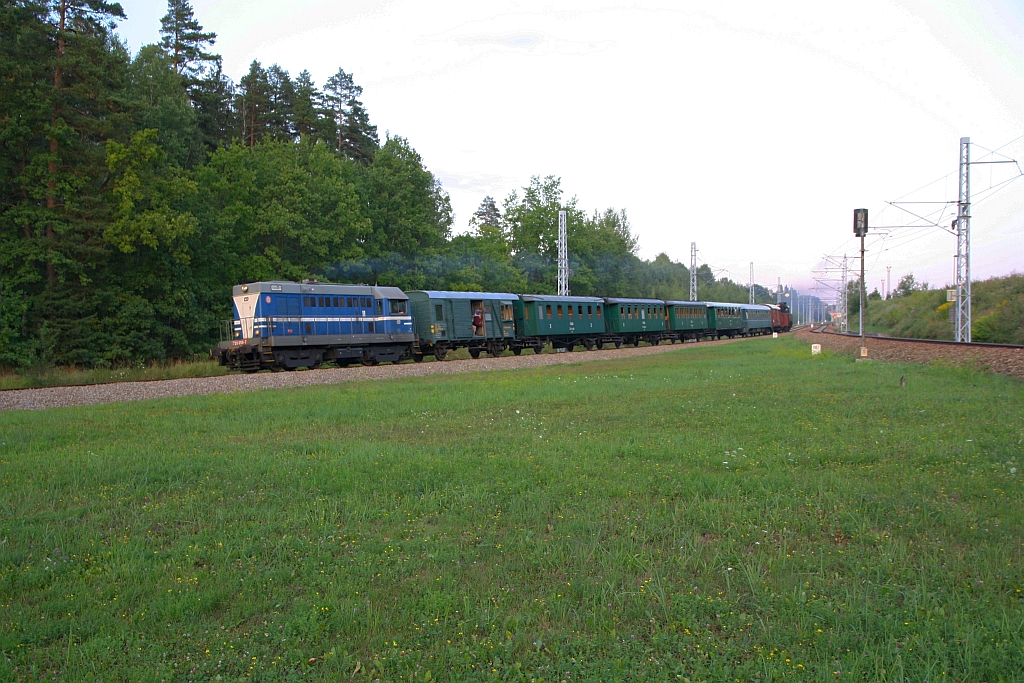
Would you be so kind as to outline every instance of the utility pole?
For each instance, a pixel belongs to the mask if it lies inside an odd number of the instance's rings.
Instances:
[[[862,358],[867,356],[867,350],[865,345],[864,330],[865,279],[865,248],[864,239],[868,231],[868,209],[854,209],[854,234],[860,238],[861,242],[860,274],[859,293],[860,297],[859,318],[859,331],[861,342],[861,350],[860,355]]]
[[[558,258],[557,262],[558,270],[557,294],[560,296],[569,296],[569,271],[567,245],[566,211],[560,209],[559,214],[558,251]]]
[[[754,279],[754,271],[753,262],[750,262],[749,290],[749,304],[755,304]]]
[[[886,285],[886,294],[885,298],[889,299],[891,295],[891,265],[886,267],[887,272]]]
[[[960,142],[960,149],[958,213],[954,223],[957,240],[956,269],[956,291],[955,338],[956,342],[971,342],[971,285],[970,262],[970,182],[969,174],[970,160],[970,137],[961,137]]]
[[[691,242],[691,253],[690,276],[690,286],[689,297],[690,301],[697,301],[698,294],[697,273],[697,250],[695,242]]]

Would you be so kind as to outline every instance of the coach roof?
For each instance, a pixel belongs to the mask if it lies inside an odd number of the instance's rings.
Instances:
[[[495,299],[508,300],[516,300],[518,296],[510,293],[478,292],[445,291],[439,290],[411,290],[410,293],[423,294],[432,299],[436,298],[453,299],[484,300],[491,300]]]

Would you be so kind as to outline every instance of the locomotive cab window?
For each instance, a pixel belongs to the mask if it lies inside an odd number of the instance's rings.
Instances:
[[[391,315],[403,315],[407,314],[407,301],[396,299],[389,302],[390,310]]]

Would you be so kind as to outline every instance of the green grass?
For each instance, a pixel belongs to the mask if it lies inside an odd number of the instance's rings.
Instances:
[[[227,369],[218,365],[215,361],[206,360],[162,363],[137,367],[101,368],[50,367],[44,368],[30,368],[15,370],[0,370],[0,390],[56,386],[111,383],[115,382],[157,380],[212,376],[227,374]]]
[[[1024,670],[1021,449],[1024,436],[1024,386],[1016,380],[954,368],[860,363],[827,353],[814,357],[794,339],[764,339],[640,358],[518,371],[442,376],[0,415],[0,680],[207,681],[384,680],[996,681],[1017,679]]]
[[[159,380],[214,376],[230,374],[228,369],[211,360],[194,361],[175,361],[135,367],[102,368],[50,367],[40,368],[8,369],[0,368],[0,391],[5,390],[44,387],[112,383],[117,382]],[[449,353],[446,360],[462,360],[472,358],[467,349],[461,348]],[[546,346],[542,353],[555,353],[554,349]],[[435,362],[434,356],[427,356],[423,362]],[[502,356],[509,357],[515,355],[508,349]],[[325,368],[337,368],[334,364]],[[525,351],[528,356],[533,351]],[[490,354],[483,354],[486,359]],[[581,345],[577,350],[583,350]]]

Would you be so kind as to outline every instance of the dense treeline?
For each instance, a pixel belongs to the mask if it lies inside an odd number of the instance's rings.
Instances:
[[[554,292],[558,210],[568,211],[573,293],[686,298],[689,270],[662,255],[652,261],[641,260],[624,210],[586,213],[564,196],[558,177],[537,177],[499,205],[488,196],[473,217],[471,233],[452,236],[453,215],[447,194],[406,138],[377,136],[352,74],[340,69],[320,87],[306,70],[294,77],[279,66],[254,63],[237,84],[222,74],[220,57],[211,51],[217,36],[199,25],[187,0],[169,0],[159,42],[131,55],[112,30],[124,15],[120,5],[102,0],[0,0],[0,289],[0,365],[60,364],[103,365],[192,356],[216,341],[219,320],[230,316],[229,287],[244,280],[313,278],[436,288]],[[747,290],[701,267],[701,298],[744,301]]]

